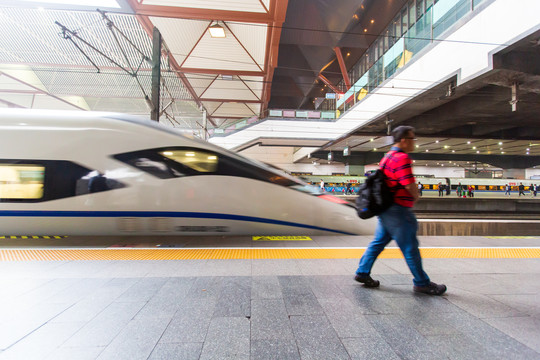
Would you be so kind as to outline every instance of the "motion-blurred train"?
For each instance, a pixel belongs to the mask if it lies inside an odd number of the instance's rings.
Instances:
[[[353,206],[274,168],[243,157],[206,142],[184,136],[175,130],[152,121],[131,116],[107,113],[46,111],[7,109],[0,111],[0,235],[308,235],[373,234],[376,221],[359,219]]]

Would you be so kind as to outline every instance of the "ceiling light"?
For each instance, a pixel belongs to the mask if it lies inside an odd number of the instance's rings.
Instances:
[[[439,140],[434,141],[437,143],[439,143]]]
[[[364,32],[367,32],[367,29],[365,27]]]
[[[455,150],[452,150],[452,153],[455,153]]]
[[[476,146],[473,146],[472,149],[475,150],[476,148]]]
[[[370,21],[372,25],[374,23],[374,19],[373,19]]]
[[[467,140],[467,144],[470,144],[472,142],[468,141]]]
[[[350,56],[350,52],[349,53],[348,51],[347,56]]]
[[[504,154],[506,152],[502,151],[501,150],[501,154]]]
[[[530,151],[530,148],[525,149],[528,151]]]
[[[499,141],[498,145],[502,145],[504,143],[500,142]]]
[[[231,75],[221,75],[221,78],[222,80],[231,81],[233,80],[233,76]]]
[[[444,148],[447,149],[450,147],[447,145],[445,145]]]
[[[212,38],[225,38],[225,32],[223,27],[217,23],[209,27],[209,31]]]
[[[418,146],[420,145],[415,145],[416,148],[420,147]]]
[[[425,152],[429,152],[429,149],[426,149]]]
[[[480,151],[476,151],[477,154],[481,152]]]
[[[527,150],[526,154],[529,155],[530,154]]]

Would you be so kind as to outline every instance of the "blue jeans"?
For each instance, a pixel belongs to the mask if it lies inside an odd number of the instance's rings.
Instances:
[[[418,228],[418,224],[415,216],[411,209],[394,203],[390,208],[383,213],[379,215],[378,224],[375,233],[375,238],[369,245],[361,259],[356,273],[359,275],[369,275],[376,259],[388,243],[393,239],[396,241],[404,256],[408,266],[414,277],[413,282],[415,286],[424,286],[429,285],[430,279],[423,269],[421,256],[418,248],[419,244],[416,234]]]

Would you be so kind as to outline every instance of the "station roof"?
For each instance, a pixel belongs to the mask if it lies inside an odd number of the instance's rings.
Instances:
[[[353,66],[407,1],[343,0],[234,0],[96,0],[89,2],[62,0],[4,0],[0,6],[0,29],[3,35],[0,45],[0,107],[38,107],[114,111],[148,115],[151,80],[152,28],[160,29],[165,45],[162,54],[162,99],[165,109],[163,113],[173,126],[193,129],[202,127],[200,109],[206,110],[211,127],[226,127],[239,119],[262,114],[267,108],[313,109],[316,101],[328,91],[334,91],[343,78],[340,57],[346,70]],[[392,119],[392,126],[403,124],[416,126],[420,148],[434,154],[455,150],[457,155],[472,155],[485,150],[485,155],[540,155],[540,126],[537,120],[540,113],[540,48],[538,31],[494,55],[494,69],[447,94],[454,80],[447,79],[389,114],[335,140],[277,139],[260,141],[260,145],[294,147],[321,147],[321,153],[340,152],[346,147],[357,153],[375,152],[371,138],[382,139],[386,136],[387,120]],[[519,111],[513,113],[508,102],[513,83],[519,83]],[[225,38],[213,38],[208,31],[210,27],[221,27]],[[384,152],[385,146],[376,149]]]

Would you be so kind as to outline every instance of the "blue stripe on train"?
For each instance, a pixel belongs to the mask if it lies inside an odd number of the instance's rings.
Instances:
[[[352,233],[304,224],[249,216],[228,214],[193,212],[146,211],[45,211],[23,210],[4,210],[0,212],[0,217],[164,217],[214,219],[230,220],[245,221],[263,223],[296,227],[326,231],[340,234],[351,235],[355,235]]]

